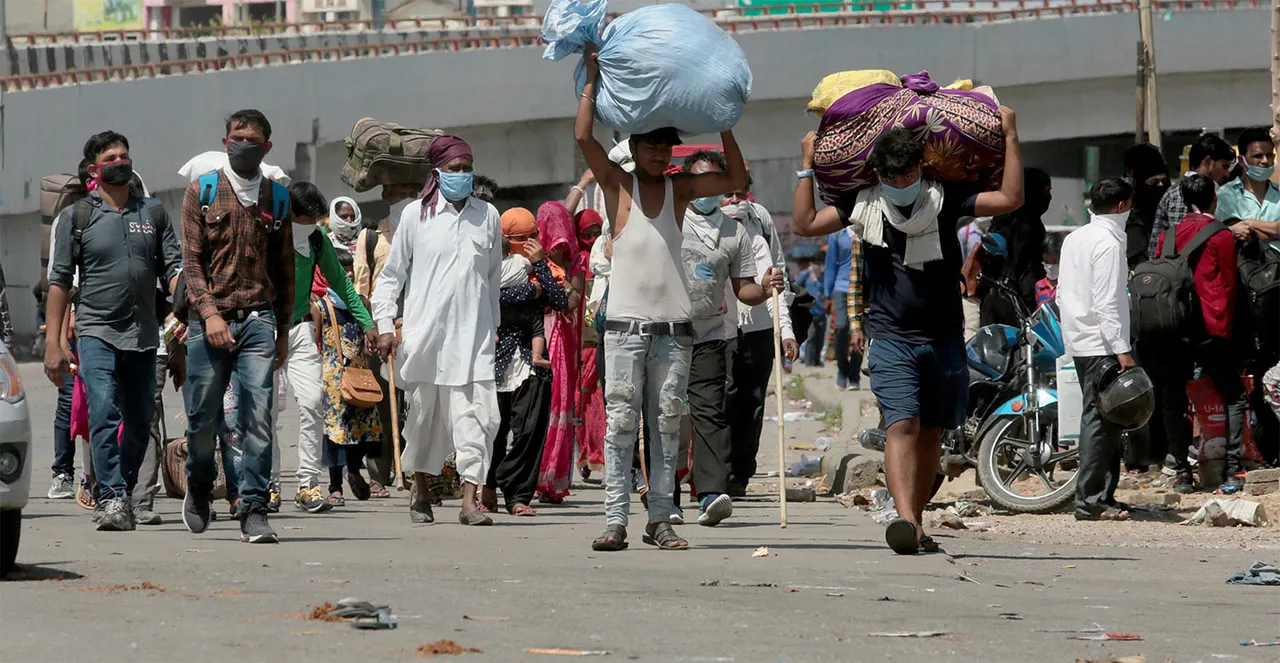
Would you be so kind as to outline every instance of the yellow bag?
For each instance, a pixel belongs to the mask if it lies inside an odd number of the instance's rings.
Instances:
[[[808,112],[820,115],[824,113],[829,106],[849,92],[868,85],[879,83],[884,83],[901,86],[899,75],[887,70],[852,70],[829,75],[822,79],[813,92],[811,100],[807,108]]]

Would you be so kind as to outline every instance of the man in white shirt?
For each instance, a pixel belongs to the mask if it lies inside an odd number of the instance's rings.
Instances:
[[[628,138],[636,167],[632,174],[610,160],[607,151],[593,136],[598,69],[596,48],[588,46],[585,56],[586,80],[575,123],[575,139],[603,192],[611,229],[612,261],[604,340],[606,363],[605,396],[608,421],[605,444],[606,531],[591,544],[596,551],[624,550],[629,513],[631,460],[638,435],[642,402],[650,403],[645,416],[659,431],[650,444],[649,510],[646,540],[663,549],[684,549],[689,544],[671,528],[682,401],[686,394],[693,339],[692,311],[681,256],[683,216],[687,207],[697,199],[714,197],[717,202],[726,192],[745,186],[746,168],[731,131],[722,133],[728,172],[693,175],[674,180],[665,176],[673,146],[680,142],[677,130],[669,126]]]
[[[502,251],[500,216],[494,207],[473,197],[473,160],[470,146],[460,138],[445,135],[434,140],[427,154],[434,168],[420,198],[406,206],[392,242],[391,251],[375,285],[371,303],[379,334],[379,354],[390,362],[398,344],[404,346],[395,367],[408,395],[409,417],[403,436],[406,446],[401,457],[404,470],[414,472],[415,497],[409,508],[412,523],[434,523],[426,475],[439,475],[451,446],[457,452],[456,461],[464,492],[459,520],[464,525],[492,525],[492,520],[477,508],[477,489],[486,479],[492,444],[500,423],[494,369],[496,331],[499,319]],[[396,302],[407,285],[401,341],[395,339]]]
[[[1121,178],[1106,178],[1095,184],[1090,193],[1090,223],[1067,236],[1062,247],[1057,297],[1066,352],[1074,360],[1083,395],[1080,436],[1080,456],[1075,505],[1076,520],[1126,520],[1129,513],[1115,505],[1114,495],[1120,476],[1121,444],[1122,429],[1104,419],[1095,404],[1098,376],[1112,360],[1118,361],[1122,371],[1137,367],[1131,352],[1129,301],[1127,291],[1126,225],[1132,204],[1133,187]]]
[[[725,319],[729,304],[736,322],[736,301],[726,302],[726,285],[730,284],[735,299],[750,305],[763,304],[769,297],[767,289],[756,282],[757,270],[752,237],[743,226],[721,212],[721,198],[697,199],[687,209],[684,219],[682,254],[692,308],[695,337],[690,368],[688,399],[693,426],[693,483],[696,488],[700,511],[698,523],[705,526],[715,526],[732,515],[733,507],[727,488],[731,468],[732,444],[727,409],[728,355]],[[686,157],[684,173],[695,175],[710,172],[724,172],[728,166],[720,152],[702,151]],[[769,284],[779,289],[784,287],[781,272],[769,265],[764,277]]]

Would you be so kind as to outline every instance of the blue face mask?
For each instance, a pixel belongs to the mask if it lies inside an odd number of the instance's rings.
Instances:
[[[446,200],[453,202],[465,200],[473,192],[473,173],[469,172],[461,173],[443,172],[436,168],[436,172],[439,182],[439,190]]]
[[[920,189],[922,185],[922,179],[917,179],[916,181],[904,188],[897,188],[883,182],[881,184],[883,194],[886,199],[892,204],[899,207],[904,207],[913,205],[918,197]]]
[[[720,208],[721,196],[709,196],[696,199],[692,202],[693,207],[701,214],[705,216],[711,214],[715,211]]]
[[[1260,181],[1269,180],[1273,175],[1275,171],[1275,164],[1265,167],[1246,164],[1245,169],[1247,177],[1254,181]]]

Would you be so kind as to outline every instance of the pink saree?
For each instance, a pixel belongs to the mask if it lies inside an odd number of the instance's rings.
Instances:
[[[537,491],[544,500],[560,500],[569,494],[573,461],[575,422],[575,400],[579,385],[579,357],[580,343],[577,312],[549,312],[546,327],[548,352],[552,367],[552,399],[549,425],[538,476]],[[571,267],[577,263],[578,243],[571,216],[565,206],[555,202],[547,202],[540,208],[537,217],[540,239],[548,256],[554,256],[563,249],[569,253],[563,263]]]

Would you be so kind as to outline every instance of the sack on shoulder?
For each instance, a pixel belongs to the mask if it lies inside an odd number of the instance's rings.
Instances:
[[[444,132],[437,130],[414,129],[388,122],[381,122],[372,118],[363,118],[356,123],[344,143],[348,151],[348,158],[342,169],[341,180],[358,192],[364,192],[381,185],[423,184],[433,168],[426,155],[432,141]]]

